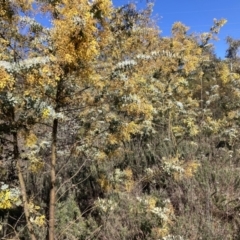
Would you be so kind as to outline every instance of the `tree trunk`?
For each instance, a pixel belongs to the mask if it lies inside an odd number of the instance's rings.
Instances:
[[[16,161],[16,165],[18,176],[21,192],[22,199],[25,217],[26,218],[27,226],[30,237],[31,240],[36,240],[32,223],[30,221],[30,212],[29,212],[27,196],[25,183],[24,178],[22,172],[22,162],[20,158],[19,158],[18,139],[17,132],[15,132],[13,133],[14,145],[14,158]]]
[[[53,124],[52,133],[52,137],[51,156],[51,173],[50,171],[51,183],[50,197],[49,208],[49,222],[48,239],[50,240],[54,240],[55,238],[55,214],[56,194],[56,161],[57,153],[56,148],[57,140],[57,136],[58,120],[56,119],[54,119]]]

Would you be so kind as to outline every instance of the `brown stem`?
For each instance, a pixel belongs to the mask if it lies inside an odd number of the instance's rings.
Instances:
[[[55,236],[55,214],[56,194],[56,161],[57,153],[56,148],[57,140],[57,136],[58,120],[56,119],[54,119],[53,124],[52,133],[52,137],[51,156],[51,170],[50,174],[51,180],[50,201],[49,206],[49,228],[48,239],[50,240],[54,240]]]
[[[32,223],[30,221],[30,214],[28,205],[27,194],[24,178],[22,172],[22,161],[19,156],[18,141],[17,131],[13,133],[14,151],[14,158],[16,161],[16,165],[18,176],[21,192],[22,199],[24,211],[25,216],[30,237],[31,240],[36,240],[36,238],[34,232]]]
[[[57,152],[57,148],[58,120],[56,117],[53,121],[52,130],[52,135],[51,154],[50,171],[51,187],[50,191],[49,210],[49,220],[48,239],[50,240],[54,240],[55,238],[55,215],[56,195],[56,170]],[[63,80],[61,79],[58,83],[57,87],[56,100],[55,98],[56,103],[55,112],[59,112],[60,104],[61,100],[61,96],[63,88]]]

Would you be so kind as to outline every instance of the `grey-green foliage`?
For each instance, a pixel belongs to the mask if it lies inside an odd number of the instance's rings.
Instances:
[[[57,203],[56,212],[56,235],[58,240],[68,239],[69,240],[73,240],[80,239],[78,240],[92,239],[94,232],[97,228],[96,224],[92,219],[91,217],[86,218],[82,217],[82,215],[76,202],[73,195],[70,195],[65,201]]]

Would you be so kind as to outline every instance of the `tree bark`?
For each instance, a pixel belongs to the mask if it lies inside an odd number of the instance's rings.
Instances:
[[[50,199],[49,206],[49,222],[48,239],[50,240],[54,240],[55,238],[55,214],[56,194],[56,166],[57,150],[56,152],[57,146],[56,147],[57,141],[57,135],[58,123],[58,119],[54,119],[53,124],[52,133],[52,137],[51,156],[51,168],[50,172],[51,182]]]
[[[24,211],[25,216],[27,224],[27,227],[30,237],[31,240],[36,240],[36,235],[35,237],[33,226],[30,220],[30,214],[28,206],[28,202],[26,188],[24,178],[22,172],[22,164],[21,160],[19,156],[18,141],[17,131],[13,133],[14,151],[14,158],[16,161],[16,165],[18,176],[21,192],[22,199]]]

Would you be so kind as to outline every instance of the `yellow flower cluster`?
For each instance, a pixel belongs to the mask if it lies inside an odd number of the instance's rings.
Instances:
[[[2,191],[0,193],[0,209],[8,209],[12,208],[13,204],[12,206],[12,200],[14,199],[11,199],[11,195],[9,189],[8,190]]]
[[[33,1],[34,0],[18,0],[14,1],[16,2],[18,6],[22,8],[22,10],[26,11],[30,9],[32,5]]]
[[[45,215],[42,215],[38,212],[40,209],[41,208],[33,203],[33,199],[30,199],[29,203],[28,204],[29,212],[30,212],[32,216],[30,217],[30,221],[40,227],[44,226],[46,224],[46,220]]]
[[[198,162],[194,161],[189,161],[191,162],[187,162],[184,168],[184,175],[186,178],[190,178],[193,177],[200,165]]]
[[[18,201],[20,204],[20,194],[14,194],[10,191],[13,189],[6,188],[8,189],[0,190],[0,209],[9,209],[14,207],[17,203]]]
[[[129,168],[126,169],[122,171],[120,169],[116,169],[115,172],[115,174],[113,178],[109,178],[103,175],[98,179],[98,181],[102,189],[107,192],[113,191],[118,192],[131,192],[134,186],[133,174],[131,169]]]
[[[34,173],[37,173],[42,170],[45,164],[45,163],[37,158],[33,157],[30,158],[30,163],[29,170]]]
[[[50,114],[50,110],[48,108],[44,108],[42,111],[42,117],[43,119],[47,119],[48,118]]]
[[[121,130],[120,139],[126,141],[130,141],[131,135],[131,134],[135,134],[139,132],[140,128],[139,129],[139,125],[138,125],[132,121],[132,122],[129,123],[123,126]]]
[[[195,123],[193,118],[190,117],[185,120],[184,121],[184,122],[187,126],[189,130],[190,136],[196,136],[199,132],[199,128]]]
[[[181,172],[176,171],[173,175],[175,180],[179,180],[192,178],[197,171],[198,169],[201,165],[201,164],[194,160],[186,162],[182,165],[183,169],[183,171]]]
[[[25,140],[25,144],[27,147],[31,147],[35,145],[37,142],[37,138],[35,134],[34,133],[30,133],[26,138]]]
[[[1,78],[0,85],[0,90],[3,90],[5,88],[10,88],[10,90],[13,86],[14,82],[13,77],[6,72],[3,68],[0,68],[0,80]]]
[[[40,227],[44,226],[46,223],[46,219],[45,215],[39,215],[41,216],[37,216],[33,221],[33,223]]]

